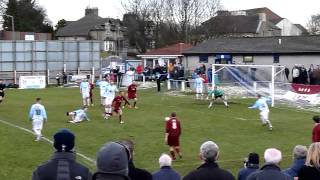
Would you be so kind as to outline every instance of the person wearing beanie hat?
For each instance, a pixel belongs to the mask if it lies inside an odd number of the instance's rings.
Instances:
[[[153,180],[180,180],[181,178],[179,174],[174,170],[173,170],[171,166],[172,164],[172,160],[170,156],[166,154],[162,154],[159,159],[160,170],[154,173],[153,176]]]
[[[74,147],[75,143],[75,136],[70,130],[66,129],[60,129],[53,137],[54,141],[53,145],[56,151],[50,160],[39,166],[33,173],[32,180],[47,180],[68,179],[91,180],[92,175],[88,168],[82,165],[76,161],[76,154],[72,151]]]
[[[296,145],[293,150],[293,162],[292,166],[285,170],[283,172],[288,175],[292,177],[298,177],[298,173],[303,166],[304,166],[306,159],[306,158],[308,151],[307,147],[302,145]]]
[[[102,146],[97,155],[97,171],[93,176],[92,180],[131,180],[128,176],[128,163],[130,158],[130,154],[128,149],[123,145],[119,143],[115,142],[110,142]]]
[[[245,167],[240,170],[238,174],[238,180],[246,180],[247,177],[252,173],[258,170],[259,170],[259,156],[258,154],[253,152],[254,153],[249,153],[248,157],[245,161]]]
[[[217,162],[219,155],[219,148],[217,144],[212,141],[205,141],[200,147],[200,155],[199,153],[200,158],[203,162],[203,164],[195,170],[191,172],[186,176],[182,179],[185,180],[235,180],[234,176],[229,172],[223,169],[219,168]]]

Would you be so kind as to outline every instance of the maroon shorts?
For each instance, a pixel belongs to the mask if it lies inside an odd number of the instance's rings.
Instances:
[[[168,139],[168,145],[171,146],[179,146],[180,145],[179,140],[179,136],[169,136]]]
[[[117,108],[113,110],[115,113],[122,115],[122,109],[121,108]]]

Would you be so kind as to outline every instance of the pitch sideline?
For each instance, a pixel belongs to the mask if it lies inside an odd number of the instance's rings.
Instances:
[[[0,122],[6,125],[14,128],[19,129],[30,134],[35,135],[33,134],[35,133],[30,130],[14,124],[8,122],[0,119]],[[96,161],[89,157],[81,153],[77,152],[76,153],[76,154],[88,162],[92,165],[96,165]],[[53,145],[53,141],[48,138],[47,138],[43,136],[44,137],[41,137],[44,141],[48,142],[48,143]]]

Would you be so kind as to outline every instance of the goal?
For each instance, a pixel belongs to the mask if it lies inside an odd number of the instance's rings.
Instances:
[[[211,77],[214,77],[211,84],[212,88],[219,85],[219,88],[223,89],[228,96],[232,98],[247,97],[253,97],[259,94],[266,96],[271,98],[272,102],[271,106],[273,107],[275,104],[275,100],[277,96],[277,93],[281,94],[285,92],[288,84],[288,80],[284,72],[285,68],[284,66],[264,65],[250,65],[228,64],[212,64],[212,73]]]

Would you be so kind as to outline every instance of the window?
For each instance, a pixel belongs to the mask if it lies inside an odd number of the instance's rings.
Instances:
[[[280,63],[280,56],[276,54],[274,55],[273,56],[273,63]]]
[[[208,56],[202,55],[203,56],[199,56],[199,63],[208,63],[208,58],[209,60]]]
[[[243,56],[243,62],[246,63],[253,63],[254,62],[253,57],[254,56]]]

